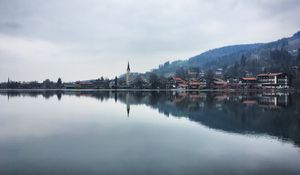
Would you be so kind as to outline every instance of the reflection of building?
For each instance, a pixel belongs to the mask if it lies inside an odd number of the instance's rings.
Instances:
[[[243,99],[242,103],[249,106],[254,105],[258,104],[256,103],[258,102],[254,99]]]
[[[276,95],[270,94],[268,95],[263,95],[258,98],[258,102],[259,106],[263,107],[272,108],[285,107],[289,105],[289,98],[288,94],[284,94]]]
[[[277,88],[281,89],[282,88],[288,88],[289,86],[289,84],[288,75],[284,73],[270,73],[266,74],[261,74],[257,75],[257,78],[260,86],[264,88],[273,88],[273,89]]]
[[[125,97],[127,112],[127,117],[129,117],[130,110],[129,97],[129,92],[127,92]]]

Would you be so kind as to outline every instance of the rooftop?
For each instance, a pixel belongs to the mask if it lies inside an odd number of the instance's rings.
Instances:
[[[259,77],[260,76],[277,76],[282,74],[284,73],[269,73],[265,74],[260,74],[256,75]]]
[[[254,77],[245,77],[241,78],[242,80],[253,81],[258,80]]]

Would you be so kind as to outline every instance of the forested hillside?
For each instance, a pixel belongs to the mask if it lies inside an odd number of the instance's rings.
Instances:
[[[167,62],[159,66],[159,68],[153,70],[153,72],[163,76],[173,75],[179,68],[188,69],[192,67],[203,71],[214,70],[220,68],[222,68],[224,72],[227,76],[237,76],[237,77],[245,75],[246,73],[251,74],[255,74],[263,72],[267,72],[282,71],[290,73],[292,66],[300,66],[299,56],[300,40],[300,32],[297,32],[292,36],[288,38],[284,38],[273,42],[267,43],[263,43],[251,44],[228,46],[220,48],[210,50],[199,55],[197,55],[186,60],[182,60],[171,62]]]

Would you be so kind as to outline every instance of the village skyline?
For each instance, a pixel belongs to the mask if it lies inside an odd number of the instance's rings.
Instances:
[[[300,32],[296,32],[294,35],[271,42],[267,43],[228,46],[210,50],[187,60],[180,60],[172,62],[168,61],[160,65],[155,69],[144,73],[140,73],[132,69],[130,62],[127,62],[126,67],[121,75],[117,75],[113,78],[108,78],[103,75],[101,75],[96,78],[91,78],[83,80],[67,81],[61,78],[54,82],[47,78],[41,82],[35,80],[31,81],[25,81],[15,80],[8,77],[7,82],[0,83],[0,88],[15,89],[44,89],[115,89],[194,89],[198,90],[203,89],[261,89],[265,88],[278,89],[300,89],[300,83]]]
[[[202,53],[211,49],[237,44],[266,43],[290,36],[300,29],[300,16],[299,12],[300,2],[295,0],[285,0],[267,1],[256,0],[252,1],[234,0],[225,1],[191,0],[184,2],[180,0],[150,1],[125,0],[121,1],[101,0],[73,1],[69,0],[51,1],[44,2],[36,0],[21,1],[13,0],[1,0],[0,5],[0,82],[7,81],[8,76],[11,80],[26,81],[43,81],[48,78],[55,81],[59,76],[65,81],[84,80],[103,76],[111,79],[124,73],[124,66],[129,60],[134,66],[135,72],[147,72],[168,61],[184,60]]]

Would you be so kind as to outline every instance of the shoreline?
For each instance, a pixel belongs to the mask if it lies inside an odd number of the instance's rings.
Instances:
[[[120,92],[286,92],[291,93],[296,92],[300,92],[300,90],[290,89],[183,89],[156,89],[0,89],[0,92],[42,92],[46,91],[67,92],[99,92],[103,91]]]

